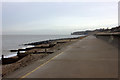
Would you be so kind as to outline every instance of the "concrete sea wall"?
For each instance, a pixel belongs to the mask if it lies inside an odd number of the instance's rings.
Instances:
[[[109,43],[118,49],[118,75],[120,78],[120,34],[95,34],[95,36],[99,39],[101,39],[107,42],[108,43]]]
[[[120,48],[120,34],[95,34],[95,36],[99,39],[101,39],[105,41],[118,48],[119,50]]]

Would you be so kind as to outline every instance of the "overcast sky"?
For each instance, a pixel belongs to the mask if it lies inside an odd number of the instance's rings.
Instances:
[[[118,25],[118,7],[117,2],[37,2],[39,3],[33,2],[4,2],[2,5],[2,16],[3,34],[52,34],[70,34],[71,32],[85,30],[91,30],[99,28],[105,28],[109,27],[110,28]]]

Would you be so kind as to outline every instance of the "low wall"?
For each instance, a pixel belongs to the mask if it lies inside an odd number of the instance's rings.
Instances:
[[[96,34],[95,36],[99,39],[101,39],[109,43],[114,46],[118,49],[118,75],[120,75],[120,34]]]
[[[101,39],[105,41],[118,48],[119,49],[120,49],[120,45],[119,47],[120,43],[120,34],[96,34],[95,36],[99,39]]]

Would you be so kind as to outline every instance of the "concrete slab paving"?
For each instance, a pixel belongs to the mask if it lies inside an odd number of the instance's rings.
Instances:
[[[118,52],[117,48],[116,48],[102,40],[95,38],[97,37],[91,36],[89,36],[69,46],[59,55],[55,57],[48,62],[42,66],[40,66],[36,68],[27,74],[26,74],[21,77],[26,78],[117,78],[118,76]]]

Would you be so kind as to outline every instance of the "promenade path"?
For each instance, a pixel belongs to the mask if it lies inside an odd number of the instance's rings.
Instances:
[[[97,37],[91,36],[89,36],[85,38],[74,43],[70,45],[63,51],[58,55],[54,57],[48,61],[44,64],[37,67],[31,71],[26,74],[21,76],[21,78],[117,78],[118,76],[118,52],[117,48],[116,48],[102,40],[95,38]]]

